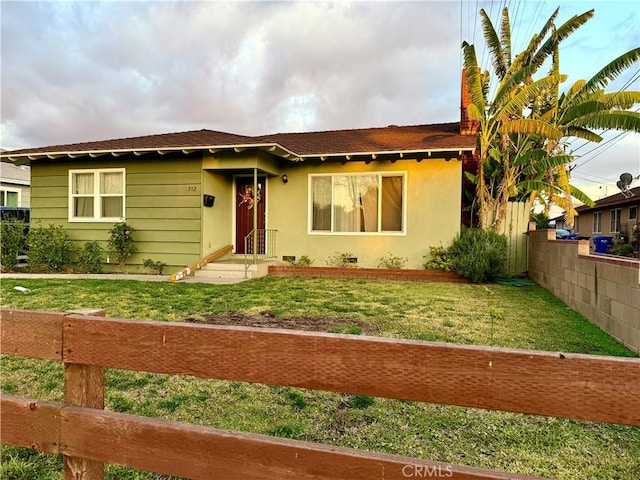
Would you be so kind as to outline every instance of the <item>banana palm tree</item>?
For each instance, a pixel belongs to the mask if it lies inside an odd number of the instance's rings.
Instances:
[[[484,228],[497,227],[504,217],[508,200],[527,198],[531,205],[535,198],[543,198],[565,206],[571,223],[575,212],[571,204],[572,197],[588,204],[594,203],[586,195],[570,184],[568,166],[575,157],[565,152],[565,145],[571,136],[593,141],[603,140],[594,130],[605,129],[640,130],[640,114],[624,110],[640,100],[639,92],[604,93],[604,86],[637,60],[640,54],[640,49],[635,49],[615,59],[588,81],[578,81],[565,93],[560,94],[560,86],[567,78],[559,72],[559,44],[593,16],[593,10],[573,17],[556,29],[555,22],[559,8],[547,20],[538,34],[534,35],[525,50],[512,59],[511,36],[508,8],[502,10],[501,32],[499,36],[485,10],[480,11],[484,35],[491,58],[494,77],[499,81],[492,99],[488,99],[490,74],[479,69],[474,46],[463,42],[463,52],[466,78],[472,101],[468,109],[469,116],[479,123],[478,144],[479,158],[477,175],[470,178],[475,181],[480,226]],[[550,71],[536,79],[535,76],[548,59],[552,61]]]

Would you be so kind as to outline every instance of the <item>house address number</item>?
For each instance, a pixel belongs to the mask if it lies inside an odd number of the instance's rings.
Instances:
[[[192,185],[187,187],[189,193],[190,192],[196,192],[198,191],[198,187],[196,185]]]

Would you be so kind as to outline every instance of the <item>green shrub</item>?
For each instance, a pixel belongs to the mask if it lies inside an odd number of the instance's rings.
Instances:
[[[484,230],[476,228],[469,228],[462,230],[455,239],[448,252],[454,271],[474,282],[487,282],[503,273],[507,258],[507,240],[505,236],[491,230]]]
[[[309,257],[305,255],[302,255],[297,261],[293,259],[287,260],[288,264],[292,266],[298,266],[307,267],[312,265],[314,261]]]
[[[614,255],[623,256],[628,256],[633,255],[634,251],[634,249],[633,245],[627,243],[627,244],[612,245],[610,248],[610,253]]]
[[[143,262],[143,266],[144,266],[153,270],[156,274],[161,275],[163,274],[163,270],[166,266],[167,264],[163,262],[159,261],[154,261],[151,259],[144,259]]]
[[[335,252],[335,254],[327,259],[327,265],[336,267],[347,268],[357,268],[357,259],[352,252]]]
[[[536,223],[536,228],[539,229],[545,229],[549,228],[550,219],[549,218],[547,214],[543,212],[538,212],[540,213],[535,213],[531,214],[530,219],[530,221],[532,221]]]
[[[39,226],[31,229],[28,236],[29,254],[29,266],[33,269],[48,269],[56,271],[60,271],[71,264],[73,256],[77,249],[72,240],[64,230],[62,226],[50,224],[47,228]]]
[[[90,273],[103,273],[103,250],[98,241],[89,241],[84,244],[78,255],[78,263],[85,272]]]
[[[388,254],[380,258],[378,268],[395,269],[402,269],[409,259],[405,257],[398,257],[393,255],[390,251]]]
[[[452,262],[448,253],[448,249],[441,245],[442,246],[433,246],[429,247],[430,253],[422,257],[425,261],[423,264],[424,268],[428,270],[435,270],[452,271],[453,267]]]
[[[27,234],[27,225],[22,219],[10,222],[2,222],[1,229],[0,254],[0,262],[4,268],[9,269],[15,268],[18,262],[18,256],[26,253],[28,241]]]
[[[110,256],[111,254],[114,260],[118,263],[122,272],[125,272],[125,261],[137,250],[133,243],[132,232],[135,230],[131,226],[124,222],[113,225],[110,231],[108,243]]]

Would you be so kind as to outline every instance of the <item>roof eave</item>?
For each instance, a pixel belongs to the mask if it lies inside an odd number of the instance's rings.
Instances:
[[[258,148],[288,159],[294,160],[300,160],[300,155],[277,143],[260,143],[256,144],[240,144],[206,145],[171,147],[137,148],[92,150],[66,151],[53,151],[33,153],[12,154],[11,152],[4,152],[0,154],[0,158],[9,160],[17,165],[29,165],[32,160],[51,159],[57,159],[65,157],[72,159],[89,156],[94,158],[109,155],[116,157],[129,154],[139,156],[154,152],[160,155],[165,155],[169,153],[181,152],[185,154],[208,151],[214,153],[224,150],[234,150],[237,152],[252,148]]]
[[[185,154],[208,151],[214,153],[224,150],[234,150],[238,152],[251,148],[257,148],[292,161],[300,161],[313,158],[343,158],[368,156],[375,158],[379,155],[397,155],[401,157],[407,155],[426,154],[430,157],[434,154],[450,152],[456,152],[460,155],[464,152],[474,151],[476,147],[453,147],[441,148],[364,151],[330,153],[298,154],[277,143],[257,143],[259,144],[208,145],[154,148],[138,148],[72,151],[54,151],[35,153],[12,154],[8,152],[2,153],[0,157],[9,160],[17,165],[29,165],[32,160],[68,158],[73,159],[88,156],[96,158],[107,154],[116,157],[128,154],[139,156],[154,152],[160,155],[177,152],[181,152]]]

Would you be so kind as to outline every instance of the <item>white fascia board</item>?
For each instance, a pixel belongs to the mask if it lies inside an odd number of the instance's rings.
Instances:
[[[449,147],[451,148],[431,149],[403,150],[387,151],[371,151],[355,152],[333,153],[330,154],[326,153],[308,154],[299,156],[303,159],[305,158],[326,157],[324,158],[333,157],[342,157],[365,156],[371,156],[395,154],[402,154],[406,157],[408,155],[415,154],[453,152],[464,152],[476,150],[476,147]]]
[[[1,158],[5,158],[15,162],[22,160],[36,160],[44,158],[49,158],[51,159],[64,157],[75,158],[86,156],[97,157],[103,155],[110,154],[114,156],[119,156],[125,154],[134,154],[139,156],[145,153],[155,152],[162,155],[172,152],[187,152],[233,149],[237,149],[241,150],[251,148],[260,148],[272,152],[279,150],[288,154],[293,157],[300,158],[300,155],[276,143],[262,143],[258,144],[234,144],[212,145],[205,145],[170,147],[142,148],[117,149],[97,150],[65,151],[48,151],[35,153],[13,154],[6,152],[0,155]]]

